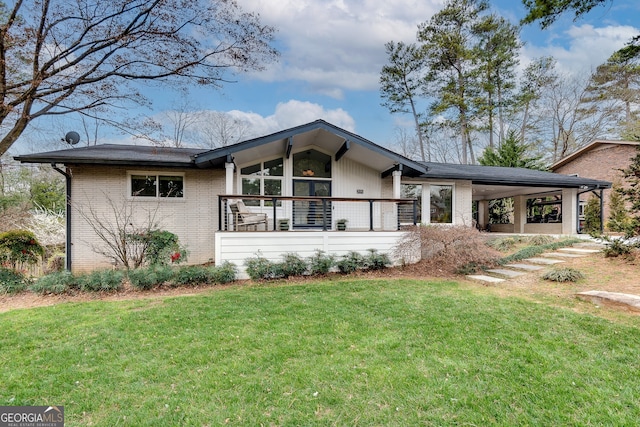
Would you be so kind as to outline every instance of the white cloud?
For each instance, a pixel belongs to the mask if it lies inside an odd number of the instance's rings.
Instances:
[[[552,56],[556,58],[559,70],[570,73],[588,73],[594,70],[599,65],[603,63],[617,50],[621,48],[635,35],[640,34],[640,29],[629,26],[617,26],[613,25],[602,27],[595,27],[589,24],[577,26],[571,26],[561,38],[554,38],[553,42],[543,46],[531,44],[525,46],[522,53],[522,57],[524,65],[534,58],[545,56]]]
[[[309,102],[296,100],[290,100],[276,104],[274,113],[268,116],[264,116],[251,112],[247,112],[235,110],[229,111],[226,113],[237,119],[249,123],[251,131],[253,137],[265,135],[296,126],[314,121],[318,119],[323,119],[350,132],[355,130],[355,121],[346,111],[340,108],[336,109],[326,109],[321,105]]]
[[[245,9],[259,12],[262,20],[278,29],[278,38],[282,55],[280,63],[255,77],[268,81],[305,81],[317,92],[340,99],[343,95],[343,90],[377,90],[380,69],[386,61],[384,44],[390,40],[414,42],[418,24],[426,21],[443,6],[445,0],[398,0],[391,2],[387,0],[280,0],[276,2],[266,2],[262,0],[242,0],[242,5]]]

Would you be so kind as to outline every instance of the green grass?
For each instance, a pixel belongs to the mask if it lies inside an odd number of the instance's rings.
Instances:
[[[640,417],[640,389],[638,385],[640,334],[633,317],[628,325],[516,299],[481,294],[449,282],[428,283],[416,280],[343,280],[306,283],[302,285],[235,287],[198,296],[129,301],[78,303],[0,313],[0,405],[65,405],[66,426],[98,425],[102,426],[324,425],[446,425],[635,425]]]

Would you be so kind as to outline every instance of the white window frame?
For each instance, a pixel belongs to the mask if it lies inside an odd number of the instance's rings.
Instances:
[[[434,224],[447,226],[456,224],[456,187],[455,182],[423,182],[423,211],[422,213],[423,223],[430,224]],[[442,186],[449,186],[452,188],[451,197],[451,222],[447,223],[437,222],[431,223],[431,185]]]
[[[286,163],[287,159],[282,156],[274,156],[276,157],[266,158],[249,162],[238,167],[238,195],[244,195],[243,190],[243,179],[256,179],[260,181],[260,196],[270,197],[268,196],[279,197],[285,195],[285,189]],[[260,165],[260,171],[264,171],[265,163],[278,159],[282,160],[283,174],[279,176],[264,175],[261,173],[258,175],[242,175],[242,169],[258,164]],[[281,195],[265,195],[265,184],[264,186],[265,179],[275,180],[279,180],[281,184],[280,188],[281,190]],[[270,206],[265,206],[265,200],[260,200],[259,206],[249,206],[249,208],[273,208]]]
[[[127,199],[132,200],[168,201],[175,202],[185,202],[187,195],[187,189],[185,176],[185,172],[161,171],[149,171],[135,170],[133,171],[127,171]],[[182,189],[183,193],[182,197],[159,197],[159,182],[161,176],[177,176],[182,177],[183,187]],[[132,195],[132,180],[135,175],[156,176],[156,196],[136,196]]]

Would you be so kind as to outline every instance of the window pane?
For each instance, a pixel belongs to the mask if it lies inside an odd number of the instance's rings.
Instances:
[[[282,195],[282,181],[278,179],[264,179],[264,195],[269,196],[269,195],[274,196],[278,196]],[[273,202],[265,200],[265,206],[273,206]],[[277,206],[281,206],[282,201],[277,201]]]
[[[264,163],[263,176],[283,176],[283,158],[278,158]]]
[[[131,175],[131,195],[138,197],[156,197],[156,176],[146,175]]]
[[[307,150],[293,155],[293,175],[299,177],[331,178],[331,156],[319,152],[315,150]]]
[[[241,175],[252,175],[257,176],[261,174],[261,164],[259,163],[254,165],[253,165],[242,168],[241,169]]]
[[[417,199],[416,214],[417,218],[416,219],[418,224],[422,222],[421,215],[422,189],[422,184],[401,184],[401,191],[400,198]],[[403,204],[398,206],[400,223],[408,223],[413,224],[413,204]]]
[[[260,178],[242,178],[242,194],[247,195],[260,195]],[[261,201],[257,200],[244,200],[245,205],[250,206],[259,206]]]
[[[183,197],[183,176],[159,176],[159,197],[177,197],[179,198]]]
[[[431,223],[452,223],[452,186],[448,185],[430,185],[430,217]]]

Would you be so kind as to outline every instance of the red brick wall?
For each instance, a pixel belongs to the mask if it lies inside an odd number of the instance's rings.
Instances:
[[[605,144],[583,154],[570,162],[555,169],[554,172],[564,174],[576,174],[582,177],[614,182],[622,179],[622,175],[619,169],[624,169],[629,165],[631,158],[636,155],[636,145]],[[604,190],[604,219],[606,225],[609,215],[609,208],[608,206],[610,190]],[[583,194],[580,200],[588,200],[588,194]]]

